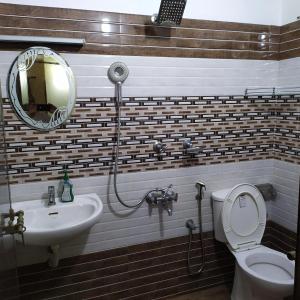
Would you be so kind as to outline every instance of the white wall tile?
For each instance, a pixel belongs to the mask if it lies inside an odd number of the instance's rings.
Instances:
[[[107,71],[112,62],[118,61],[122,61],[126,63],[130,70],[130,74],[127,80],[124,84],[123,95],[128,96],[142,97],[147,96],[188,96],[221,95],[243,95],[246,88],[261,87],[271,87],[275,86],[277,81],[278,65],[278,61],[222,59],[182,58],[120,56],[77,54],[68,54],[64,53],[63,55],[73,70],[76,78],[78,97],[113,97],[115,91],[114,87],[107,77]],[[7,96],[6,86],[7,76],[10,66],[18,53],[14,51],[1,51],[0,62],[0,76],[2,85],[3,97]]]
[[[158,186],[163,187],[171,183],[179,194],[179,202],[174,204],[173,216],[168,216],[166,212],[159,214],[157,209],[153,209],[151,217],[146,203],[140,208],[133,212],[119,204],[114,194],[112,186],[108,186],[109,180],[108,176],[74,179],[74,183],[76,194],[82,194],[94,192],[98,194],[104,203],[104,213],[99,221],[90,231],[62,245],[61,256],[65,257],[109,249],[129,245],[178,236],[187,234],[185,223],[187,219],[191,218],[197,221],[197,203],[195,199],[196,193],[195,183],[199,180],[206,182],[207,188],[202,204],[202,221],[204,230],[209,231],[213,229],[212,214],[212,208],[210,196],[213,191],[230,187],[242,182],[247,182],[255,184],[269,182],[273,184],[278,193],[277,199],[267,203],[269,217],[275,222],[291,230],[296,231],[298,202],[298,186],[300,171],[300,166],[285,162],[274,160],[264,160],[246,162],[176,169],[127,174],[121,174],[118,178],[118,188],[123,199],[131,204],[135,203],[149,190]],[[48,185],[59,185],[55,180],[51,182],[33,183],[11,186],[12,198],[15,201],[38,199],[45,196]],[[18,257],[20,265],[42,261],[47,258],[47,251],[41,247],[18,247]],[[31,255],[34,250],[35,255]]]
[[[277,161],[268,160],[231,164],[224,164],[213,166],[206,166],[120,175],[118,179],[119,190],[125,200],[131,203],[138,201],[149,189],[173,183],[180,195],[179,202],[174,205],[174,213],[171,218],[164,213],[162,222],[156,210],[150,218],[147,205],[128,215],[129,210],[118,204],[111,185],[108,189],[108,176],[74,179],[75,193],[80,194],[95,192],[103,199],[105,212],[99,223],[94,226],[89,234],[85,234],[62,246],[61,255],[64,257],[108,249],[186,234],[185,220],[189,218],[197,219],[197,210],[195,182],[201,179],[207,184],[207,190],[203,204],[203,226],[205,231],[212,230],[212,214],[210,196],[212,191],[232,186],[242,182],[259,183],[272,182],[278,191],[278,197],[275,202],[268,203],[269,214],[274,221],[292,230],[296,230],[298,195],[299,166]],[[130,67],[130,76],[124,85],[124,96],[159,96],[242,95],[247,87],[256,87],[298,85],[300,58],[283,61],[228,60],[216,59],[139,57],[63,54],[73,69],[77,80],[79,97],[110,97],[114,95],[114,87],[108,80],[106,75],[109,65],[115,61],[123,61]],[[45,198],[48,185],[58,185],[57,181],[16,185],[11,186],[12,200],[17,201]],[[19,264],[27,264],[45,260],[47,256],[46,248],[30,247],[19,247],[18,252]],[[2,51],[0,58],[0,75],[3,93],[6,97],[6,81],[9,68],[18,52]]]
[[[275,222],[295,232],[297,231],[298,209],[298,193],[299,189],[300,169],[300,165],[293,164],[286,162],[274,160],[273,179],[273,184],[278,193],[277,199],[274,201],[272,201],[271,212],[271,219]]]
[[[202,204],[202,219],[204,231],[209,231],[213,229],[212,220],[211,192],[220,189],[231,187],[241,182],[260,183],[272,181],[273,160],[263,160],[238,163],[234,163],[157,171],[122,174],[118,175],[118,186],[120,194],[124,200],[131,204],[139,200],[148,190],[158,187],[164,187],[172,183],[179,194],[179,201],[173,205],[173,216],[168,216],[166,211],[159,215],[158,209],[154,208],[150,217],[147,203],[129,215],[132,211],[120,205],[114,194],[112,186],[108,186],[109,176],[73,179],[76,194],[82,194],[96,192],[104,203],[104,213],[99,221],[90,231],[62,245],[61,255],[64,257],[108,249],[187,234],[185,223],[187,219],[191,218],[197,221],[198,215],[195,183],[199,180],[206,182],[207,188]],[[13,201],[17,201],[33,199],[39,199],[44,196],[48,185],[58,185],[58,182],[45,182],[41,183],[31,183],[11,186],[12,197]],[[44,248],[29,247],[18,247],[18,258],[21,265],[45,260],[47,254]],[[32,256],[31,251],[35,251],[35,256]]]
[[[296,57],[298,58],[293,58],[280,61],[279,64],[278,85],[278,86],[283,87],[300,87],[300,79],[299,81],[300,75],[300,57]],[[297,90],[300,91],[300,89]]]

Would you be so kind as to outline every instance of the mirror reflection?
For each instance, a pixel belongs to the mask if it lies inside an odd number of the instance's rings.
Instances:
[[[13,105],[19,117],[30,126],[42,130],[50,130],[57,127],[67,120],[75,104],[75,84],[73,75],[71,70],[63,58],[49,48],[39,47],[34,47],[25,51],[17,58],[12,66],[9,81],[9,95]]]

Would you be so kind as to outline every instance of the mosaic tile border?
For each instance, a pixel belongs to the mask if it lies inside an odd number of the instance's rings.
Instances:
[[[300,114],[298,110],[300,96],[256,96],[252,97],[240,96],[212,96],[208,97],[132,97],[123,99],[121,124],[122,122],[121,154],[119,162],[121,172],[130,172],[179,167],[190,165],[207,164],[270,158],[282,155],[281,159],[298,162],[300,157],[299,143],[277,143],[277,140],[300,140],[298,126]],[[67,123],[60,128],[47,134],[38,132],[29,128],[16,118],[7,98],[4,102],[4,112],[8,157],[8,169],[12,183],[26,182],[49,179],[57,179],[64,168],[69,168],[75,177],[107,174],[111,169],[113,158],[113,150],[116,143],[115,135],[116,119],[114,98],[79,98],[73,114]],[[186,138],[191,138],[195,145],[204,147],[201,153],[191,157],[184,152],[181,141]],[[152,145],[156,139],[168,144],[169,148],[163,156],[157,156],[152,150]],[[283,126],[277,127],[278,121]]]

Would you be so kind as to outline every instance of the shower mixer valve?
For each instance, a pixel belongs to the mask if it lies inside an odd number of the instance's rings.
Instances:
[[[172,214],[172,202],[177,202],[178,198],[178,193],[172,190],[173,185],[172,184],[167,187],[168,188],[163,189],[157,188],[156,189],[149,192],[146,197],[146,200],[151,207],[159,206],[164,209],[167,210],[169,216],[173,215]]]

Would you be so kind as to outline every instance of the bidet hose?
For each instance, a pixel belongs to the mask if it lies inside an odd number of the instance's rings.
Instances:
[[[199,223],[199,231],[201,242],[202,264],[201,262],[201,264],[197,270],[192,270],[191,261],[192,239],[193,241],[193,229],[194,228],[188,227],[189,231],[189,242],[187,258],[188,271],[188,275],[193,276],[201,274],[204,269],[205,265],[205,248],[203,234],[202,219],[202,215],[201,200],[199,200],[198,203]],[[201,190],[198,191],[201,192]]]
[[[119,202],[124,206],[128,208],[137,208],[145,201],[147,197],[152,191],[148,192],[139,202],[133,205],[130,205],[124,202],[121,198],[118,192],[117,185],[118,164],[119,156],[120,139],[121,133],[120,134],[121,128],[121,114],[120,103],[122,99],[122,94],[121,87],[122,89],[122,84],[123,83],[120,82],[116,83],[117,97],[116,101],[117,121],[117,141],[115,154],[114,165],[114,175],[113,173],[114,181],[114,188],[115,194]]]
[[[192,270],[191,261],[190,263],[191,258],[191,254],[190,254],[192,249],[191,248],[193,233],[191,229],[189,229],[189,238],[188,255],[188,274],[191,276],[199,275],[204,270],[205,264],[205,251],[202,231],[200,234],[201,239],[202,257],[202,263],[199,268],[195,271]],[[201,231],[203,230],[201,229],[200,229]]]

